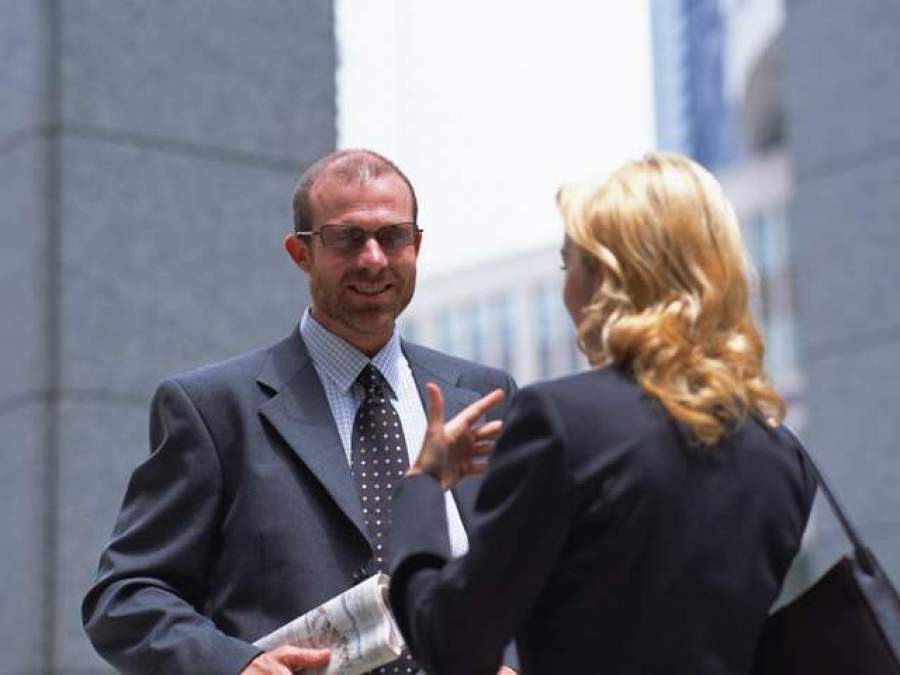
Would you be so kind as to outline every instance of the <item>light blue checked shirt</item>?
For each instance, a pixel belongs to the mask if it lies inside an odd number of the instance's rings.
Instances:
[[[322,384],[345,451],[348,464],[352,462],[351,442],[353,425],[357,410],[363,399],[363,388],[355,381],[370,359],[357,349],[325,328],[315,320],[307,308],[300,321],[300,333]],[[426,429],[426,415],[410,368],[401,348],[399,333],[395,330],[388,342],[371,360],[388,383],[392,402],[400,417],[411,466],[419,453]],[[462,555],[468,548],[468,540],[451,491],[445,493],[451,551],[454,556]]]

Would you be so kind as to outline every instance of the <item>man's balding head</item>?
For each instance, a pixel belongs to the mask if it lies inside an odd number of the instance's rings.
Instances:
[[[409,190],[412,206],[412,222],[417,222],[418,205],[415,191],[409,179],[392,161],[373,151],[365,149],[350,149],[336,152],[319,159],[304,172],[298,182],[293,195],[293,219],[295,232],[310,231],[316,226],[324,223],[314,223],[314,189],[319,181],[324,177],[346,183],[363,183],[387,175],[395,175],[400,178]]]

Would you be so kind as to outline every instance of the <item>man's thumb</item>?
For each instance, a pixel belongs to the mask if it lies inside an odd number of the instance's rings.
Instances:
[[[290,646],[286,645],[278,649],[273,655],[285,666],[293,669],[304,668],[314,668],[326,666],[330,659],[330,651],[326,649],[313,649]]]

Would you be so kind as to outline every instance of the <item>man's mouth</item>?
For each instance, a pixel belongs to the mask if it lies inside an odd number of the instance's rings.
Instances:
[[[391,288],[392,284],[385,282],[372,283],[360,282],[356,282],[349,285],[349,288],[353,291],[362,295],[369,296],[376,296],[387,291]]]

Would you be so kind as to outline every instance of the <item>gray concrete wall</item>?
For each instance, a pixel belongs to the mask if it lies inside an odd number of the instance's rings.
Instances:
[[[0,95],[5,103],[0,108],[0,293],[3,299],[0,363],[0,493],[6,503],[0,533],[0,569],[4,583],[0,630],[8,637],[0,673],[97,671],[106,668],[83,637],[79,605],[110,531],[131,469],[147,452],[147,404],[156,382],[165,375],[272,342],[289,332],[307,298],[303,279],[281,250],[281,239],[290,226],[290,195],[304,165],[335,147],[335,53],[332,6],[329,0],[193,1],[0,0]]]
[[[808,423],[804,438],[819,456],[849,510],[896,581],[900,581],[900,279],[900,94],[900,5],[894,0],[870,0],[858,3],[793,0],[787,2],[787,92],[791,150],[795,173],[794,231],[792,244],[795,260]],[[819,570],[834,559],[845,546],[828,512],[817,505],[811,541]]]

